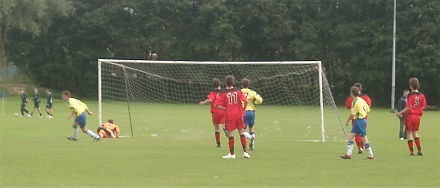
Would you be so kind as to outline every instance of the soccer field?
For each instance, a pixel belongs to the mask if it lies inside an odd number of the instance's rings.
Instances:
[[[386,109],[373,108],[369,117],[368,134],[375,156],[375,160],[364,160],[366,154],[359,155],[354,154],[352,160],[343,160],[338,157],[346,152],[346,141],[315,142],[298,140],[316,139],[314,134],[320,135],[319,128],[311,128],[309,134],[304,133],[305,129],[300,125],[306,122],[303,114],[308,110],[285,107],[267,106],[259,106],[256,118],[256,141],[255,150],[250,151],[251,159],[244,159],[236,136],[236,159],[222,159],[228,152],[226,137],[222,134],[222,148],[215,148],[213,128],[208,110],[210,106],[184,105],[144,106],[135,118],[140,118],[135,122],[146,122],[140,126],[133,125],[134,137],[131,137],[130,126],[118,123],[117,114],[105,115],[103,119],[112,118],[121,126],[123,138],[115,139],[102,139],[95,144],[87,134],[79,133],[79,141],[70,141],[65,138],[72,135],[71,120],[66,119],[70,112],[61,100],[55,100],[54,119],[31,117],[15,117],[13,113],[19,113],[19,97],[14,97],[6,99],[4,116],[0,116],[0,187],[20,186],[49,187],[218,187],[361,187],[437,187],[440,183],[440,137],[440,112],[426,111],[422,118],[420,134],[424,156],[409,156],[406,142],[398,139],[399,120]],[[85,101],[95,114],[88,117],[88,127],[95,132],[98,125],[98,109],[96,101]],[[338,108],[344,121],[349,111],[342,108]],[[26,109],[33,110],[29,103]],[[119,108],[128,108],[122,104]]]

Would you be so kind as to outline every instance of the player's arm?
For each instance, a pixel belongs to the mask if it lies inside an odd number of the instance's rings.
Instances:
[[[254,102],[252,103],[257,104],[262,104],[263,100],[263,99],[258,93],[254,91]]]
[[[115,126],[115,133],[117,139],[119,136],[120,130],[118,126],[117,125],[113,125]]]
[[[226,109],[224,105],[225,101],[224,103],[224,97],[222,96],[218,96],[214,104],[214,108],[215,107],[219,109],[225,110]]]
[[[94,114],[88,109],[88,108],[86,104],[79,100],[77,100],[80,104],[80,105],[84,107],[85,111],[90,115]]]
[[[75,116],[76,113],[75,113],[74,109],[72,109],[71,114],[66,118],[69,119]]]
[[[213,101],[211,99],[207,99],[198,103],[200,104],[198,105],[204,105],[208,103],[211,103]]]

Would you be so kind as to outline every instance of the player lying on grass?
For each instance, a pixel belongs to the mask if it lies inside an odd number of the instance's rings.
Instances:
[[[206,100],[199,102],[200,106],[211,102],[210,111],[212,115],[212,122],[214,126],[215,134],[216,145],[217,147],[221,147],[220,136],[220,125],[224,125],[225,124],[225,120],[224,111],[220,109],[215,107],[214,104],[220,92],[221,92],[220,81],[217,77],[212,80],[212,85],[214,89],[209,93]],[[227,133],[225,131],[225,133],[227,137]]]
[[[119,138],[120,129],[119,128],[114,122],[112,119],[109,119],[108,121],[104,123],[100,126],[98,127],[97,131],[100,137],[103,138]]]

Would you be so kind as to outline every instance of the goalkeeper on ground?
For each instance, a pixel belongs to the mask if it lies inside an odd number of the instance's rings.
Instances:
[[[242,90],[241,88],[241,90],[247,98],[248,100],[248,104],[246,107],[244,116],[245,130],[247,126],[249,128],[250,140],[249,146],[250,150],[253,150],[254,146],[254,141],[255,135],[254,131],[255,117],[255,108],[254,104],[261,104],[263,101],[262,97],[255,91],[251,89],[249,89],[250,84],[250,80],[245,78],[244,77],[241,81]]]
[[[109,119],[108,121],[104,123],[100,126],[98,127],[97,131],[100,137],[103,138],[118,138],[119,136],[120,130],[118,126],[116,125],[112,119]]]

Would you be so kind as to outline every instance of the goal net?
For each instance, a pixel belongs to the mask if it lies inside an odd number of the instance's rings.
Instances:
[[[208,135],[212,135],[211,118],[208,104],[204,107],[199,106],[198,102],[205,100],[208,93],[212,90],[211,83],[213,78],[218,78],[223,81],[222,88],[224,87],[224,79],[226,75],[233,75],[235,79],[235,87],[240,87],[240,80],[245,77],[251,81],[251,87],[263,97],[263,104],[257,105],[255,126],[256,136],[269,137],[290,141],[306,140],[311,141],[330,141],[345,140],[346,136],[325,75],[320,61],[272,62],[214,62],[170,61],[124,60],[98,59],[99,124],[108,119],[112,119],[122,128],[122,135],[129,136],[143,136],[154,137],[158,136],[171,138],[180,137],[179,139],[195,139]]]

